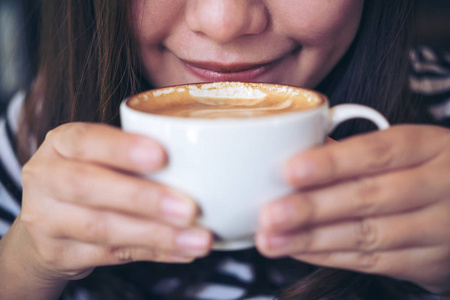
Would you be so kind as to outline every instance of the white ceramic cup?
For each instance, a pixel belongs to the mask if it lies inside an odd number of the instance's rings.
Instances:
[[[197,201],[201,209],[202,214],[198,221],[202,225],[210,229],[215,233],[216,239],[213,248],[217,250],[235,250],[248,248],[254,245],[253,236],[257,228],[257,215],[263,205],[293,191],[281,178],[282,165],[292,156],[307,149],[324,143],[328,134],[338,125],[347,119],[360,118],[371,120],[380,129],[387,129],[390,125],[381,114],[369,107],[353,104],[342,104],[330,108],[326,97],[316,92],[302,89],[304,93],[309,93],[314,97],[322,98],[321,104],[311,109],[272,116],[234,119],[209,119],[181,118],[156,115],[136,110],[127,105],[127,100],[123,101],[120,108],[122,126],[123,130],[148,136],[159,142],[168,151],[169,165],[160,172],[147,175],[151,179],[165,184],[187,194]]]

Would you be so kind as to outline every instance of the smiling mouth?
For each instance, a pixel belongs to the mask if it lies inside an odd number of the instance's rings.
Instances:
[[[253,63],[241,63],[223,64],[215,62],[209,62],[189,61],[180,59],[187,70],[205,82],[224,81],[255,81],[264,74],[268,72],[288,55],[282,57],[269,62]]]
[[[182,61],[186,64],[192,67],[219,73],[238,73],[243,72],[254,69],[262,68],[276,62],[280,59],[274,61],[265,63],[249,64],[241,63],[243,64],[222,64],[215,62],[194,62]]]

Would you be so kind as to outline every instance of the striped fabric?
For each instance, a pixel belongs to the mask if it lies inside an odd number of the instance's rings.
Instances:
[[[24,97],[24,93],[18,93],[11,101],[6,112],[6,119],[4,115],[0,120],[0,206],[0,236],[4,235],[20,211],[22,193],[21,168],[16,156],[15,142],[15,132],[17,132],[17,122]]]
[[[410,85],[413,92],[423,95],[425,103],[426,103],[430,112],[434,117],[438,123],[446,127],[450,127],[450,53],[434,51],[427,47],[421,47],[411,52],[412,69],[412,73],[410,77]]]

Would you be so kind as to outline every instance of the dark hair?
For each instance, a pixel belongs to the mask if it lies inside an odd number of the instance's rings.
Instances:
[[[136,41],[131,33],[129,0],[94,1],[82,0],[61,1],[42,1],[42,10],[40,35],[39,70],[27,98],[25,115],[21,123],[18,145],[21,161],[25,162],[51,129],[66,122],[79,121],[103,122],[118,125],[118,107],[122,99],[145,88],[147,84],[140,76],[138,55],[135,51]],[[369,105],[382,112],[393,123],[421,121],[418,103],[411,97],[408,87],[408,54],[411,38],[411,22],[414,0],[365,0],[363,15],[359,31],[351,47],[336,67],[317,88],[329,96],[331,103],[351,102]],[[303,299],[310,300],[343,299],[404,299],[409,292],[419,292],[413,286],[382,277],[310,266],[305,274],[304,264],[293,260],[266,260],[253,250],[251,256],[261,268],[277,265],[286,273],[290,282],[298,282],[282,290],[279,299]],[[177,271],[185,281],[186,285],[202,280],[217,264],[219,255],[215,254],[186,266],[174,265],[170,266],[152,263],[135,263],[122,266],[98,268],[91,276],[78,282],[70,282],[67,292],[80,285],[97,292],[100,299],[145,299],[145,283],[136,285],[132,274],[147,274],[146,280],[156,279],[155,274]],[[368,123],[356,121],[340,127],[335,134],[336,138],[372,129]],[[148,268],[156,271],[147,273]]]
[[[25,114],[21,124],[18,140],[19,157],[22,163],[29,159],[37,146],[42,143],[47,132],[64,123],[76,121],[101,122],[119,125],[118,110],[120,101],[129,95],[139,91],[139,64],[136,51],[135,40],[132,36],[129,22],[131,18],[128,2],[123,0],[104,1],[66,0],[64,1],[41,1],[41,9],[39,47],[39,69],[26,101]]]

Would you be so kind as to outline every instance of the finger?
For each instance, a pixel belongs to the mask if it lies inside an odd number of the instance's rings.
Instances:
[[[441,263],[449,260],[448,251],[444,249],[431,247],[432,248],[419,248],[404,250],[381,252],[374,253],[370,252],[337,252],[312,254],[306,253],[292,255],[292,258],[312,264],[326,267],[350,270],[354,271],[388,276],[410,281],[421,284],[425,288],[433,287],[438,279],[447,278],[448,274],[448,265]]]
[[[416,165],[431,159],[436,156],[440,148],[438,143],[430,143],[434,138],[441,139],[442,133],[445,129],[429,126],[395,126],[390,129],[353,137],[338,143],[329,143],[325,145],[300,154],[288,161],[283,171],[284,179],[293,186],[302,187],[317,185],[331,182],[345,178],[374,174],[380,172]]]
[[[50,221],[49,228],[52,228],[52,235],[56,238],[61,238],[112,247],[135,247],[154,248],[160,250],[183,253],[187,256],[204,256],[209,252],[212,244],[212,233],[203,228],[197,227],[193,227],[186,229],[180,229],[150,220],[136,218],[126,215],[90,209],[65,203],[60,203],[52,206],[54,216]]]
[[[356,180],[349,180],[317,189],[311,189],[307,191],[301,191],[270,203],[261,210],[259,221],[261,229],[267,231],[287,231],[303,227],[355,218],[361,218],[386,214],[398,213],[415,209],[429,205],[444,197],[447,190],[444,186],[450,186],[450,178],[444,176],[445,172],[444,168],[433,165],[429,165],[408,169],[403,169],[389,173],[361,178]]]
[[[445,240],[450,240],[450,232],[441,228],[448,228],[450,222],[448,217],[450,210],[439,207],[434,207],[424,210],[419,210],[407,213],[355,220],[325,225],[290,233],[257,233],[256,242],[258,247],[265,255],[276,257],[299,253],[337,252],[348,251],[374,252],[421,247],[438,246]]]
[[[61,159],[54,159],[47,167],[52,169],[52,176],[43,176],[37,177],[37,184],[43,189],[46,194],[51,195],[55,199],[93,207],[100,209],[114,210],[144,217],[149,217],[164,221],[177,226],[187,226],[193,223],[199,212],[197,204],[190,198],[165,186],[146,179],[118,172],[95,165],[80,162]],[[60,184],[54,184],[56,178]]]
[[[100,265],[104,266],[109,265],[114,265],[140,261],[146,261],[166,263],[190,263],[197,257],[191,256],[185,256],[176,252],[161,251],[149,248],[131,247],[106,247],[89,244],[81,244],[85,248],[81,250],[86,253],[85,257],[89,260],[85,261],[88,266],[96,266]]]
[[[67,248],[66,246],[64,255],[53,255],[53,265],[58,257],[66,257],[70,258],[77,257],[77,260],[72,259],[58,263],[66,270],[62,270],[66,273],[72,270],[86,270],[100,266],[117,265],[131,262],[144,261],[167,263],[190,263],[196,258],[192,256],[184,256],[176,252],[171,252],[148,248],[138,247],[109,247],[98,245],[76,242],[72,242]]]
[[[60,155],[67,158],[97,163],[133,172],[148,172],[156,170],[164,166],[167,161],[167,157],[162,147],[154,141],[146,137],[121,131],[120,129],[105,125],[98,124],[78,123],[69,123],[49,132],[46,137],[46,141],[50,142],[56,152]]]

